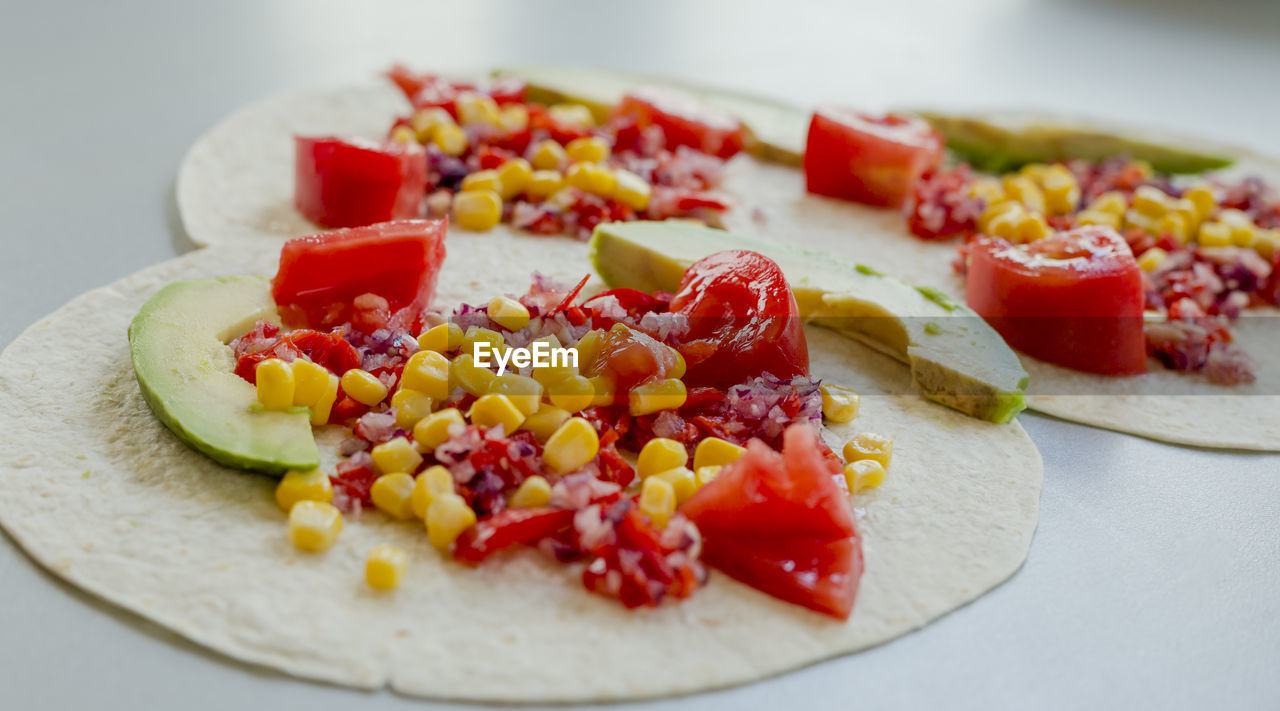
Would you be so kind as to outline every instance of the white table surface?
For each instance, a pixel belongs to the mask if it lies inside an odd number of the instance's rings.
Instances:
[[[515,62],[578,63],[670,73],[806,102],[835,101],[864,105],[1030,106],[1090,113],[1215,136],[1280,155],[1280,4],[1189,0],[960,0],[930,4],[883,0],[861,10],[851,3],[680,2],[500,2],[457,0],[447,3],[122,3],[6,2],[0,17],[0,344],[76,294],[189,249],[176,220],[172,182],[182,153],[195,137],[238,106],[277,92],[364,80],[398,57],[419,66],[482,66]],[[1041,522],[1026,567],[1005,585],[923,630],[874,650],[736,689],[642,705],[655,708],[932,708],[1280,708],[1280,456],[1218,453],[1168,446],[1025,414],[1022,421],[1042,451],[1046,467]],[[436,707],[386,692],[362,693],[309,683],[224,660],[59,583],[0,536],[0,708],[349,708]]]

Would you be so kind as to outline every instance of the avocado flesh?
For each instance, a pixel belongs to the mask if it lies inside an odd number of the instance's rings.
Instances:
[[[997,173],[1011,171],[1029,163],[1084,159],[1097,161],[1120,155],[1146,161],[1159,173],[1193,174],[1228,167],[1235,161],[1231,158],[1087,127],[1054,124],[1016,117],[1000,117],[984,118],[928,112],[918,112],[944,135],[949,148],[979,170]]]
[[[737,236],[692,222],[673,221],[608,223],[597,226],[590,242],[591,259],[598,274],[610,287],[628,287],[646,291],[676,291],[686,268],[703,257],[728,249],[751,249],[769,257],[779,264],[793,289],[802,319],[866,343],[910,365],[914,386],[923,396],[972,416],[998,423],[1008,422],[1024,408],[1028,377],[1017,357],[996,332],[972,311],[929,288],[918,288],[882,275],[870,268],[846,262],[826,254]]]
[[[551,104],[566,102],[586,105],[599,121],[603,121],[627,91],[642,86],[659,86],[678,90],[695,97],[701,102],[728,112],[738,118],[747,130],[746,148],[750,153],[763,160],[792,165],[801,165],[811,113],[785,103],[744,93],[711,89],[671,79],[623,72],[577,67],[534,66],[496,70],[495,74],[523,79],[527,84],[527,99],[536,103]]]
[[[319,466],[319,456],[305,407],[286,412],[259,410],[255,387],[234,373],[235,359],[226,343],[251,329],[258,320],[279,321],[266,278],[256,277],[229,277],[175,282],[161,289],[143,305],[128,329],[133,367],[142,393],[156,416],[184,442],[222,464],[277,476],[290,469],[310,470]]]

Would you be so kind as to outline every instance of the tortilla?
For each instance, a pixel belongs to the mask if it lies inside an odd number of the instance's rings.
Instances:
[[[897,363],[818,328],[807,331],[815,376],[854,387],[864,395],[859,418],[828,433],[834,440],[871,430],[895,439],[894,461],[881,488],[854,497],[867,565],[853,616],[845,623],[776,600],[717,573],[689,600],[634,612],[582,588],[579,571],[523,548],[471,569],[449,561],[431,547],[420,523],[393,522],[375,511],[350,519],[334,547],[319,556],[294,549],[286,538],[286,519],[273,502],[273,479],[222,467],[178,441],[147,408],[132,372],[125,328],[146,298],[171,280],[274,271],[275,250],[236,247],[202,249],[81,296],[30,328],[0,355],[0,394],[25,406],[0,412],[0,524],[41,564],[68,581],[222,654],[303,677],[363,688],[389,687],[408,695],[477,700],[539,702],[626,699],[683,693],[747,682],[887,641],[966,603],[1008,578],[1023,563],[1035,528],[1043,470],[1039,454],[1020,426],[980,422],[914,396],[876,394],[904,392],[908,375]],[[529,264],[568,282],[588,270],[577,243],[505,234],[500,230],[484,236],[452,235],[436,303],[453,304],[526,288]],[[410,565],[399,590],[377,593],[363,582],[364,556],[384,541],[409,551]],[[331,471],[342,427],[320,432],[326,470]]]

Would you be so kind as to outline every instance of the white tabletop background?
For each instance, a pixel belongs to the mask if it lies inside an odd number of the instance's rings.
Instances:
[[[345,3],[271,2],[5,2],[0,25],[0,345],[76,294],[190,249],[176,220],[172,191],[178,162],[189,143],[234,108],[277,92],[365,80],[397,58],[422,67],[538,63],[578,63],[667,73],[805,102],[836,101],[865,106],[1037,107],[1081,112],[1204,134],[1280,154],[1280,3],[1189,0],[974,0],[856,3],[726,1]],[[825,708],[1280,708],[1280,456],[1209,452],[1173,447],[1026,414],[1021,419],[1043,453],[1046,469],[1040,525],[1027,564],[1009,583],[924,629],[879,648],[736,689],[637,705],[654,709]],[[224,660],[56,581],[0,535],[0,708],[436,708],[383,691],[364,693],[313,684]]]

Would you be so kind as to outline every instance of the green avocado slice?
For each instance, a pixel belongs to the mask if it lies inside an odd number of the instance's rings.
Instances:
[[[802,318],[864,342],[910,365],[914,386],[923,396],[972,416],[998,423],[1008,422],[1024,408],[1028,377],[1017,357],[996,332],[971,310],[930,287],[915,287],[883,275],[869,267],[846,262],[826,254],[733,235],[695,223],[670,220],[662,222],[613,222],[596,227],[589,248],[594,267],[608,286],[636,288],[645,291],[676,291],[686,267],[703,257],[727,249],[750,249],[764,254],[779,264],[794,291]]]
[[[1159,173],[1193,174],[1228,167],[1235,159],[1175,145],[1103,130],[1095,127],[1046,122],[1019,115],[998,115],[985,118],[923,111],[918,113],[942,133],[950,149],[978,169],[996,173],[1010,171],[1032,162],[1051,162],[1072,159],[1100,160],[1120,155],[1147,161]]]
[[[708,105],[727,111],[739,119],[748,131],[747,151],[764,160],[799,166],[802,160],[810,116],[809,112],[786,103],[745,93],[712,89],[672,79],[624,72],[576,67],[532,66],[496,70],[494,74],[522,78],[528,85],[527,98],[537,103],[550,104],[565,102],[579,103],[589,107],[598,120],[603,120],[627,91],[640,86],[660,86],[681,91]]]
[[[180,439],[221,464],[277,476],[290,469],[310,470],[319,466],[319,456],[305,407],[285,412],[259,410],[255,387],[234,374],[234,356],[226,343],[249,330],[259,320],[279,321],[266,278],[258,277],[225,277],[171,283],[152,296],[133,319],[128,332],[133,366],[142,394],[158,418]]]

